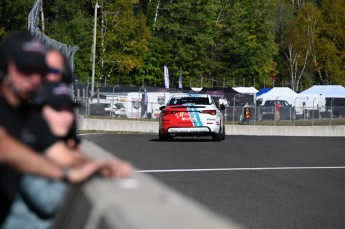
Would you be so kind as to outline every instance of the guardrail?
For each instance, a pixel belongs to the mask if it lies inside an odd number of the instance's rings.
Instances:
[[[202,229],[237,229],[242,228],[228,219],[209,210],[197,202],[184,196],[171,188],[159,182],[151,176],[134,172],[130,178],[116,181],[95,177],[82,185],[73,187],[69,190],[59,211],[56,217],[52,228],[61,229],[79,229],[83,228],[88,229],[103,228],[126,229],[189,229],[193,228]],[[98,146],[85,140],[82,147],[86,149],[86,154],[93,157],[111,157],[110,153],[102,149]]]

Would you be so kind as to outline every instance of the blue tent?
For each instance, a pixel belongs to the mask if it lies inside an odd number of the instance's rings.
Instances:
[[[257,97],[261,95],[266,93],[272,89],[270,88],[264,88],[260,90],[256,93],[256,97]]]

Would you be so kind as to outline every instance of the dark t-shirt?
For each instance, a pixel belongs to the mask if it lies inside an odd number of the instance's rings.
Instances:
[[[29,146],[39,153],[43,153],[47,149],[55,143],[60,140],[66,141],[69,138],[73,138],[78,143],[80,141],[76,135],[76,123],[74,122],[70,131],[66,137],[62,138],[57,137],[51,132],[47,123],[44,119],[41,113],[41,109],[24,103],[20,108],[16,109],[8,105],[4,98],[0,95],[0,126],[4,127],[8,132],[12,136]],[[6,164],[0,164],[0,226],[6,217],[16,194],[18,192],[21,174]]]
[[[0,225],[6,217],[10,209],[12,203],[17,192],[19,188],[19,184],[21,176],[21,174],[8,165],[0,163]],[[13,137],[17,139],[21,138],[23,128],[25,125],[26,120],[26,116],[29,111],[29,104],[23,103],[20,107],[16,108],[11,107],[0,93],[0,126],[6,129],[7,132]]]
[[[58,141],[61,140],[65,142],[69,139],[73,139],[79,145],[80,139],[76,135],[76,122],[74,121],[72,126],[69,132],[66,136],[62,137],[58,137],[53,134],[50,129],[47,123],[43,117],[41,111],[40,107],[33,107],[30,111],[27,120],[27,124],[24,131],[24,134],[22,134],[22,141],[40,153],[42,153],[51,146]]]
[[[48,125],[42,116],[41,111],[39,108],[32,107],[28,115],[27,119],[27,123],[22,134],[21,139],[24,143],[28,145],[40,153],[45,153],[43,152],[57,141],[61,139],[55,136],[54,136],[50,130]]]

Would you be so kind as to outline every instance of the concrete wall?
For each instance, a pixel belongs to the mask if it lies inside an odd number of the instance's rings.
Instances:
[[[341,137],[345,136],[345,125],[329,126],[276,126],[244,125],[226,125],[226,135],[259,135],[282,136],[341,136]],[[158,133],[158,122],[149,121],[133,120],[100,119],[95,119],[85,118],[82,116],[78,116],[78,122],[79,130],[91,130],[114,131],[135,131],[153,133]]]
[[[61,229],[94,229],[98,228],[129,229],[234,229],[242,228],[223,216],[214,213],[203,206],[161,183],[152,177],[146,174],[134,173],[130,178],[117,181],[96,177],[80,186],[75,186],[70,189],[57,215],[52,228]],[[101,158],[110,157],[110,154],[91,142],[83,141],[83,148],[86,149],[86,154]]]

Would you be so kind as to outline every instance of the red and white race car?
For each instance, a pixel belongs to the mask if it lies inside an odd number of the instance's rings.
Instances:
[[[213,141],[220,141],[225,139],[225,135],[224,116],[217,106],[215,102],[210,95],[204,94],[196,94],[183,93],[179,94],[173,94],[170,98],[166,106],[162,106],[159,120],[159,141],[166,141],[173,140],[173,137],[178,136],[212,136]]]

